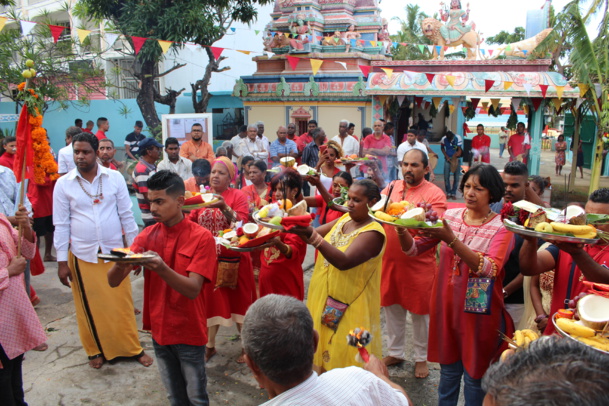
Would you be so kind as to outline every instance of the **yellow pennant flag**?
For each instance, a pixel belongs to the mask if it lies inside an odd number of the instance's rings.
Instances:
[[[388,96],[382,95],[384,96],[379,96],[379,99],[381,106],[384,106],[387,101],[389,96]]]
[[[500,98],[491,98],[491,103],[495,111],[498,109],[500,101]]]
[[[441,101],[442,99],[442,97],[434,97],[432,98],[435,108],[438,109]]]
[[[1,32],[4,27],[7,20],[7,17],[0,17],[0,30]]]
[[[564,90],[564,86],[555,86],[558,98],[558,99],[562,99],[563,92]]]
[[[251,52],[252,51],[242,50],[237,50],[237,51],[246,55],[249,55]]]
[[[393,73],[393,69],[387,68],[381,68],[381,70],[383,70],[387,76],[388,79],[391,79]]]
[[[315,76],[323,63],[323,60],[315,59],[310,59],[311,69],[312,67],[313,75]]]
[[[583,83],[578,83],[578,87],[580,91],[580,97],[583,98],[589,89],[589,86]]]
[[[451,115],[454,111],[455,109],[455,106],[451,104],[450,106],[449,104],[449,110]]]
[[[526,113],[524,114],[528,116],[529,112],[529,106],[526,104],[523,105],[523,111]]]
[[[552,101],[557,112],[558,110],[559,112],[561,105],[561,100],[557,98],[553,98]]]
[[[77,29],[77,34],[79,38],[81,45],[92,31],[88,31],[90,30]]]
[[[450,86],[454,87],[455,83],[456,77],[451,75],[445,75],[445,78],[447,82],[448,82]]]
[[[172,43],[171,41],[157,40],[164,54],[168,51]]]
[[[505,81],[503,82],[504,86],[504,90],[507,90],[512,86],[513,82]]]
[[[485,102],[487,101],[481,103],[483,108],[486,110],[488,109],[489,103],[490,102]]]
[[[373,47],[376,47],[377,45],[377,41],[370,41],[370,45]]]

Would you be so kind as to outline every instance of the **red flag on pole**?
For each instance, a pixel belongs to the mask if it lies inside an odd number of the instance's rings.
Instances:
[[[141,37],[131,36],[132,41],[133,43],[135,54],[137,55],[144,44],[146,42],[147,38]]]
[[[58,43],[57,42],[61,34],[66,27],[62,26],[53,25],[49,25],[49,26],[54,43]]]
[[[24,174],[26,179],[32,179],[34,167],[33,169],[34,154],[31,133],[31,125],[29,122],[29,117],[27,107],[23,106],[20,114],[16,132],[16,143],[17,151],[14,163],[13,169],[17,182],[21,182],[23,179]],[[25,174],[24,171],[24,164],[25,166]]]

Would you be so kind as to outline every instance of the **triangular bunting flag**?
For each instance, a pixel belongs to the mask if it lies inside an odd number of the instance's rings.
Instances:
[[[61,25],[49,25],[49,29],[51,30],[51,35],[53,38],[53,42],[56,43],[59,38],[64,29],[65,31],[66,27],[62,27]]]
[[[577,110],[580,107],[584,100],[582,99],[584,98],[577,98],[575,106]]]
[[[449,85],[453,87],[454,87],[455,83],[456,77],[451,75],[445,75],[445,78]]]
[[[339,64],[343,67],[343,69],[347,70],[347,64],[344,62],[334,61]]]
[[[468,108],[469,107],[461,107],[462,113],[465,115]]]
[[[402,43],[404,42],[400,43],[400,45],[404,46],[408,46],[408,44],[406,43]]]
[[[511,100],[512,105],[515,112],[517,112],[517,111],[520,107],[521,102],[521,98],[517,97],[513,97]]]
[[[311,66],[313,73],[314,77],[322,65],[323,64],[323,60],[315,59],[310,59]]]
[[[82,44],[90,33],[92,32],[88,30],[77,29],[77,34],[79,38],[80,43]]]
[[[333,38],[335,43],[338,43],[340,39],[341,38],[335,37]]]
[[[397,96],[398,106],[401,106],[403,102],[404,101],[406,96],[404,95],[399,95]]]
[[[322,40],[322,36],[315,36],[316,41],[321,41]]]
[[[36,25],[36,23],[34,22],[20,20],[22,31],[22,35],[25,36],[29,34]]]
[[[508,81],[504,81],[503,84],[504,90],[507,90],[512,86],[513,82]]]
[[[485,101],[483,102],[482,103],[482,107],[484,110],[488,110],[489,102]]]
[[[392,46],[397,48],[398,44],[398,42],[394,42],[393,41]]]
[[[369,41],[371,46],[372,47],[376,47],[377,45],[377,41]]]
[[[528,52],[527,50],[522,50],[523,54],[526,56]]]
[[[292,56],[288,56],[286,57],[293,71],[297,69],[296,68],[300,59],[300,58]]]
[[[267,54],[268,59],[272,58],[275,54],[274,53],[269,51],[265,51],[266,56]]]
[[[440,55],[441,51],[442,51],[442,47],[438,45],[436,45],[435,48],[437,54]]]
[[[484,57],[486,54],[486,50],[484,49],[480,49],[481,52]]]
[[[578,87],[580,92],[580,97],[582,98],[585,96],[589,89],[589,85],[582,83],[578,83]]]
[[[419,106],[420,108],[421,106],[422,101],[423,103],[423,97],[417,96],[414,97],[415,104]]]
[[[260,33],[260,30],[254,30],[256,36],[257,35]]]
[[[418,47],[421,53],[423,53],[425,48],[425,46],[421,44],[419,44]]]
[[[368,76],[371,69],[371,66],[363,65],[358,65],[360,69],[364,76]]]
[[[435,76],[435,74],[431,73],[425,73],[425,74],[427,78],[429,83],[432,84]]]
[[[422,103],[422,108],[423,110],[427,110],[431,105],[432,104],[426,101],[425,101],[423,102]]]
[[[439,109],[440,103],[442,101],[442,97],[432,97],[433,103],[437,110]]]
[[[491,57],[493,53],[493,49],[488,49],[488,52]]]
[[[529,106],[526,104],[525,103],[522,107],[522,109],[527,117],[529,114]]]
[[[388,79],[391,79],[393,73],[393,69],[387,68],[381,68],[381,70],[383,70],[387,76]]]
[[[132,42],[133,40],[134,51],[136,55],[138,54],[145,42],[146,42],[147,38],[143,37],[141,37],[131,36]]]
[[[355,47],[357,45],[356,40],[357,39],[351,39],[350,41],[350,45],[351,47]]]
[[[558,99],[562,99],[563,92],[564,90],[564,86],[555,86]]]
[[[444,46],[444,51],[447,51],[449,47],[448,46]]]
[[[531,98],[531,101],[533,105],[535,111],[537,111],[540,106],[543,99],[541,98]]]
[[[7,17],[0,17],[0,33],[4,27],[7,20]]]
[[[163,52],[163,54],[167,53],[172,44],[172,42],[171,41],[157,40],[157,41],[161,48]]]
[[[500,110],[500,115],[504,115],[508,109],[507,107],[501,107]]]
[[[550,85],[540,84],[539,86],[541,90],[542,95],[545,99],[546,96],[547,90],[549,86]]]
[[[218,60],[224,49],[225,48],[210,46],[210,49],[216,61],[217,60]]]
[[[562,103],[560,99],[556,98],[555,97],[552,101],[554,105],[556,111],[558,112],[560,110],[561,106]]]
[[[430,53],[433,54],[434,50],[434,46],[433,45],[429,45],[427,46]]]
[[[511,51],[512,49],[511,45],[506,45],[508,46],[504,49],[507,51]]]
[[[451,115],[453,113],[455,109],[455,106],[453,105],[449,105],[449,111]]]
[[[472,107],[474,110],[478,108],[477,107],[480,101],[480,98],[472,98],[471,97]]]
[[[387,101],[389,96],[383,95],[379,95],[381,96],[378,96],[381,106],[383,106],[385,105]]]
[[[490,100],[492,105],[495,110],[496,111],[497,111],[499,106],[500,100],[500,98],[491,98]]]
[[[118,34],[112,33],[105,33],[105,40],[108,45],[108,47],[112,47],[113,45],[116,41],[119,36]]]
[[[489,79],[485,80],[485,92],[488,92],[493,86],[495,82],[494,80],[487,80]]]
[[[230,28],[233,33],[235,33],[236,29],[237,28],[232,27]]]
[[[532,85],[529,83],[524,83],[523,86],[524,87],[526,91],[528,96],[530,96],[531,88],[532,90]]]

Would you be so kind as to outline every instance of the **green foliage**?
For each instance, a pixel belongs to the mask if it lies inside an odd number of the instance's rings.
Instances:
[[[486,38],[486,43],[491,44],[497,44],[501,45],[504,44],[508,44],[524,40],[525,38],[525,29],[522,27],[516,27],[513,33],[509,33],[506,31],[501,31],[494,36]]]
[[[393,48],[392,52],[394,60],[422,60],[431,59],[432,55],[426,46],[422,51],[418,46],[420,44],[431,44],[431,41],[423,35],[421,27],[421,21],[429,16],[421,11],[419,5],[408,4],[405,9],[406,13],[406,20],[394,16],[393,20],[398,21],[401,26],[400,31],[395,35],[390,36],[393,42],[404,43],[408,44],[406,47],[401,45]]]

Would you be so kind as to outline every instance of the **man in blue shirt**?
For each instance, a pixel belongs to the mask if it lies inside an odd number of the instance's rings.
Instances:
[[[295,142],[287,138],[287,128],[283,126],[280,126],[277,131],[277,140],[276,140],[270,144],[270,156],[273,162],[273,166],[277,166],[280,162],[281,158],[288,157],[293,157],[295,160],[298,156],[298,150]]]
[[[445,136],[440,140],[441,150],[445,158],[444,167],[444,171],[445,189],[448,199],[452,198],[454,201],[456,198],[456,193],[459,185],[460,169],[460,158],[462,155],[462,142],[459,136],[449,131],[447,131]],[[451,186],[451,175],[454,175],[454,180]]]

